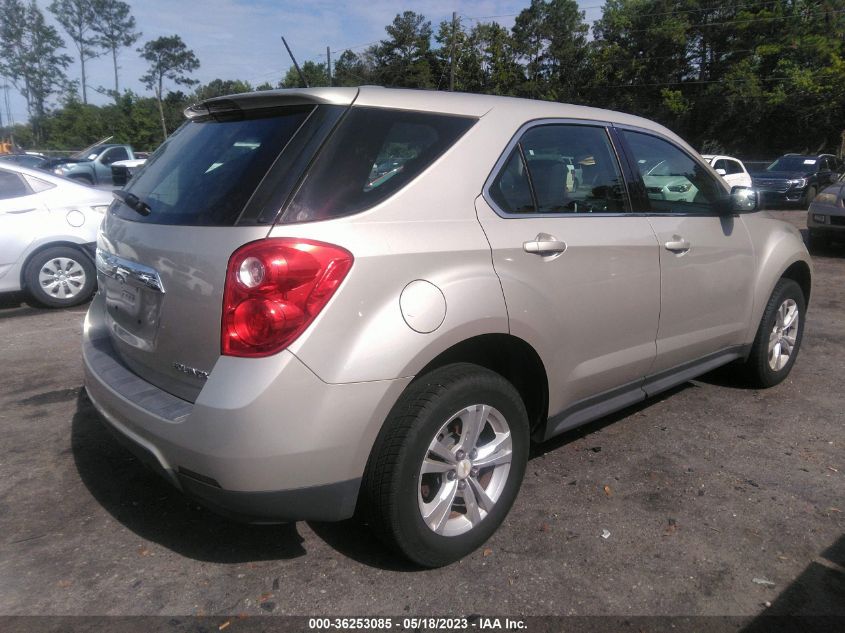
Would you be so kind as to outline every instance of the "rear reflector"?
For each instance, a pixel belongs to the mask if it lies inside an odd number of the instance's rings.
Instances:
[[[233,253],[229,261],[224,293],[221,340],[222,355],[245,357],[262,357],[277,353],[292,343],[310,324],[331,298],[351,268],[354,259],[351,253],[340,247],[320,242],[295,238],[269,238],[245,245]]]

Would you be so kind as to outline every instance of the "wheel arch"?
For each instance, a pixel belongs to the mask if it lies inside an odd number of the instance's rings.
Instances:
[[[809,304],[812,285],[812,273],[809,265],[804,260],[797,260],[788,266],[782,273],[778,279],[785,278],[795,281],[801,288],[807,307]]]
[[[56,247],[67,247],[72,248],[80,252],[90,260],[93,261],[93,255],[86,250],[83,242],[78,242],[67,239],[60,239],[53,241],[45,242],[37,245],[28,253],[24,259],[19,273],[20,277],[20,286],[22,290],[27,290],[26,277],[26,272],[33,258],[45,250]]]
[[[545,367],[539,355],[531,345],[522,339],[510,334],[500,333],[489,333],[471,337],[453,345],[440,353],[432,359],[415,375],[418,378],[438,368],[452,363],[465,362],[479,365],[497,373],[512,383],[521,396],[527,412],[532,432],[547,422],[548,414],[549,385]]]

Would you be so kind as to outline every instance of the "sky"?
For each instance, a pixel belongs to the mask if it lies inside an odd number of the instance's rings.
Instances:
[[[202,66],[192,75],[203,84],[216,78],[246,80],[255,85],[268,81],[274,85],[283,78],[291,64],[280,38],[284,36],[300,64],[307,60],[324,63],[326,46],[331,48],[333,60],[347,47],[358,52],[386,36],[384,29],[400,11],[411,10],[425,15],[435,30],[441,21],[451,19],[452,11],[457,11],[466,26],[475,23],[470,18],[487,22],[494,20],[506,26],[512,26],[515,15],[528,5],[530,0],[441,0],[392,2],[387,0],[358,0],[352,3],[333,0],[301,0],[297,2],[266,0],[128,0],[142,36],[137,45],[122,50],[119,57],[121,90],[128,88],[139,94],[147,93],[138,79],[147,69],[136,51],[144,42],[161,36],[178,34],[199,59]],[[113,68],[110,54],[86,62],[89,86],[111,88],[113,84]],[[13,87],[9,92],[13,121],[26,121],[26,103]],[[600,16],[601,0],[578,0],[589,24]],[[50,0],[38,0],[38,4],[51,24],[55,26],[65,39],[68,54],[75,57],[76,51],[69,39],[46,8]],[[99,104],[108,102],[110,98],[88,89],[89,102]],[[79,65],[77,61],[68,68],[69,79],[80,79]],[[7,118],[4,106],[2,112],[4,124]]]

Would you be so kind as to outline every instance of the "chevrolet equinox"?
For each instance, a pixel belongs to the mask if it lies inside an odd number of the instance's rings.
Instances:
[[[112,203],[97,240],[98,291],[86,317],[83,349],[88,395],[117,437],[180,490],[217,512],[254,522],[334,521],[360,514],[393,549],[422,566],[441,566],[464,556],[486,541],[504,520],[520,487],[532,441],[539,442],[654,395],[729,362],[755,387],[775,386],[789,374],[799,352],[811,282],[810,259],[797,229],[758,210],[754,190],[729,186],[684,140],[649,120],[601,109],[500,97],[362,87],[263,92],[211,99],[186,109],[186,120]]]

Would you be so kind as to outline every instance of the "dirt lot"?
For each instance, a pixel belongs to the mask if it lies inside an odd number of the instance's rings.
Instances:
[[[815,255],[814,288],[801,356],[789,380],[768,392],[734,388],[720,375],[706,377],[541,447],[530,462],[523,489],[507,521],[483,550],[443,570],[417,571],[397,562],[356,523],[251,527],[229,522],[197,507],[146,470],[108,436],[82,391],[79,345],[84,308],[61,312],[37,310],[9,296],[0,299],[0,604],[0,614],[352,614],[356,615],[579,614],[643,615],[796,613],[845,615],[845,245]],[[782,216],[801,224],[804,213],[785,211]]]

